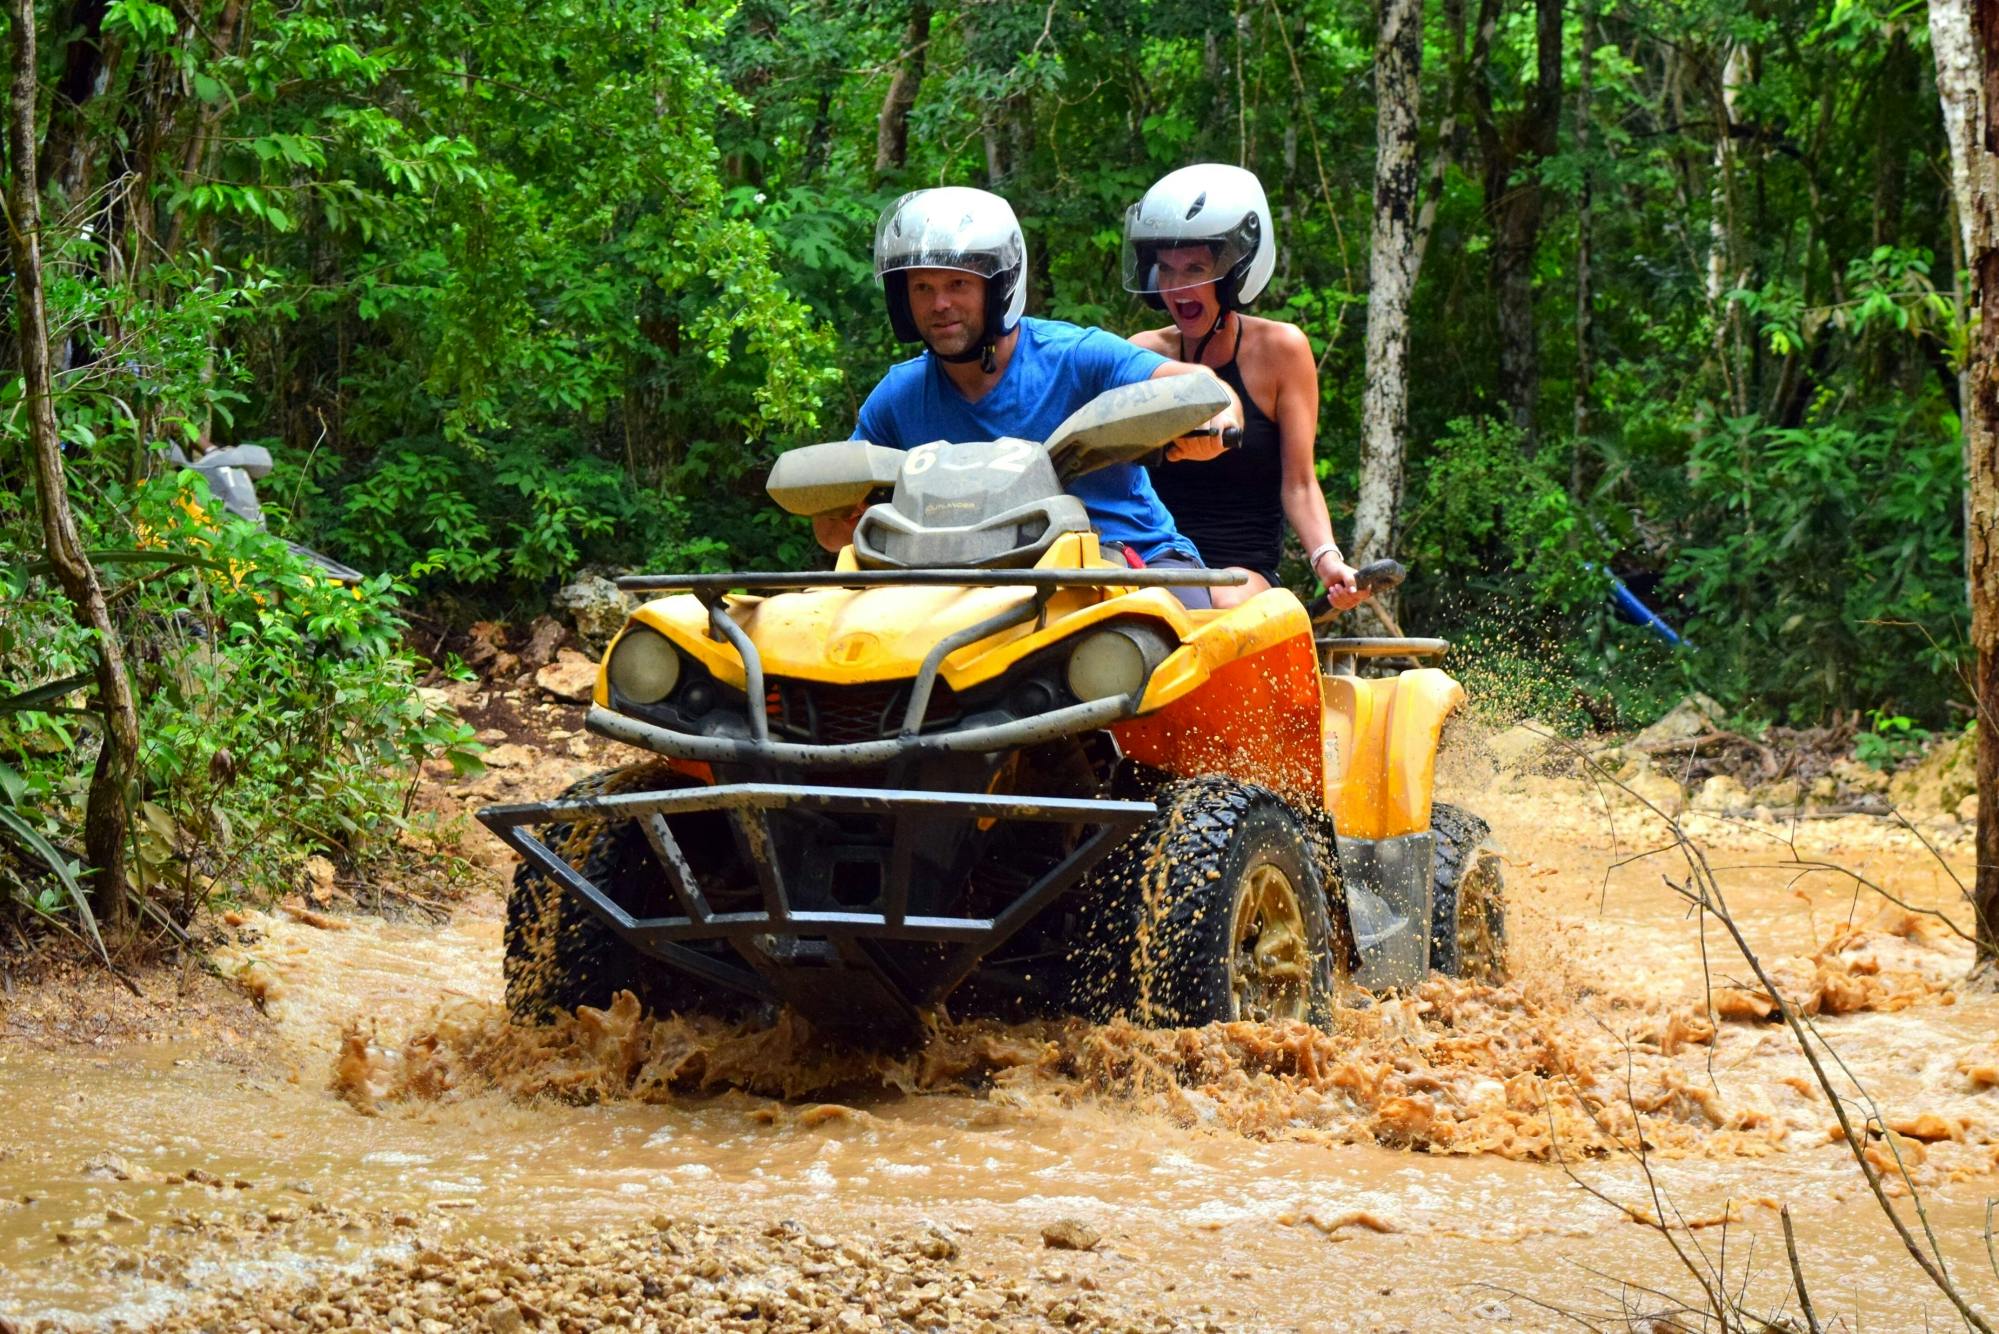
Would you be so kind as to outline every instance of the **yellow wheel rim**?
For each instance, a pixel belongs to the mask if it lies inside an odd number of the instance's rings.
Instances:
[[[1236,1018],[1263,1022],[1309,1018],[1312,964],[1298,893],[1289,876],[1278,865],[1261,861],[1244,875],[1238,886],[1230,963],[1230,981]]]

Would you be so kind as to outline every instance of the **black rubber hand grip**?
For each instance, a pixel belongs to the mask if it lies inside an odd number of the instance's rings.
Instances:
[[[1374,593],[1399,586],[1407,578],[1407,569],[1401,562],[1391,559],[1373,561],[1355,572],[1355,583],[1358,590],[1365,593]],[[1330,593],[1323,593],[1306,604],[1307,616],[1316,621],[1332,612]]]

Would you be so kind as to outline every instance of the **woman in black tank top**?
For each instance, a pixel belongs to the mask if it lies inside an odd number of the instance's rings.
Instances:
[[[1244,406],[1242,445],[1209,461],[1167,462],[1152,470],[1152,483],[1184,535],[1192,540],[1209,566],[1241,568],[1262,578],[1265,587],[1277,586],[1283,536],[1281,432],[1277,421],[1265,412],[1247,386],[1238,363],[1242,330],[1239,316],[1235,316],[1235,345],[1227,361],[1212,368],[1235,391]],[[1188,361],[1183,338],[1178,360]]]
[[[1243,314],[1240,307],[1260,293],[1274,268],[1275,248],[1267,202],[1255,176],[1240,168],[1205,163],[1168,174],[1126,215],[1124,256],[1125,286],[1171,316],[1171,327],[1139,333],[1130,341],[1163,355],[1210,368],[1237,392],[1244,409],[1242,446],[1207,461],[1168,462],[1152,469],[1153,486],[1208,566],[1240,569],[1250,577],[1247,586],[1213,589],[1215,607],[1233,606],[1276,585],[1286,519],[1299,535],[1313,570],[1343,609],[1364,599],[1354,587],[1354,571],[1339,551],[1313,462],[1319,401],[1316,364],[1308,339],[1296,326]]]

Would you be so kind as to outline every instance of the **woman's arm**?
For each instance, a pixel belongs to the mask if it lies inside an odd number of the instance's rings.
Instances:
[[[1316,473],[1314,451],[1319,404],[1317,369],[1307,337],[1294,326],[1278,323],[1271,326],[1278,370],[1275,418],[1279,429],[1282,478],[1281,496],[1284,513],[1313,561],[1313,574],[1325,584],[1335,607],[1343,610],[1365,600],[1354,584],[1355,572],[1342,555],[1333,534],[1329,512]]]

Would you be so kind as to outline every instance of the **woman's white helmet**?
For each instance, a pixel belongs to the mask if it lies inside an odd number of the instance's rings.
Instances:
[[[1253,173],[1232,165],[1205,163],[1179,169],[1158,180],[1126,213],[1123,252],[1123,285],[1155,308],[1165,307],[1157,274],[1157,255],[1164,249],[1207,246],[1215,252],[1218,301],[1223,312],[1246,305],[1263,291],[1274,269],[1276,254],[1273,224],[1265,191]]]
[[[874,247],[874,272],[882,284],[894,335],[902,342],[922,341],[908,298],[907,269],[946,268],[973,274],[987,280],[985,328],[979,351],[966,355],[966,361],[978,356],[1017,326],[1025,305],[1025,243],[1017,219],[1006,201],[993,193],[968,187],[941,187],[906,193],[884,210],[877,223]]]

